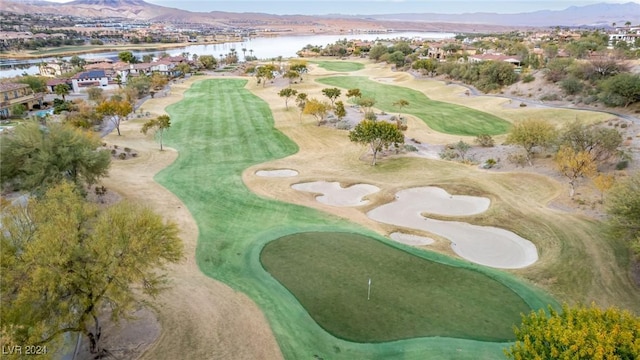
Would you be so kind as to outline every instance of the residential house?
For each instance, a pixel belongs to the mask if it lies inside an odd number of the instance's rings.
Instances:
[[[42,106],[43,94],[39,93],[34,93],[32,89],[26,84],[14,83],[0,83],[0,118],[8,118],[11,114],[11,108],[16,104],[23,104],[27,110],[32,110],[35,105]]]
[[[73,92],[77,93],[81,90],[79,89],[85,87],[102,86],[107,86],[109,83],[109,78],[104,70],[91,70],[83,72],[74,75],[71,79]]]

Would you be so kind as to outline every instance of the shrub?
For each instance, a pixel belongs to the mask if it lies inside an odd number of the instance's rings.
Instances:
[[[118,152],[114,149],[112,149],[111,152],[112,155],[116,155],[117,153]]]
[[[522,78],[522,82],[524,83],[528,83],[534,81],[535,79],[534,75],[528,74]]]
[[[124,160],[126,159],[127,155],[126,153],[120,153],[118,156],[119,159]]]
[[[336,129],[343,130],[350,130],[351,126],[348,122],[344,121],[341,121],[336,124]]]
[[[627,160],[622,160],[618,162],[615,167],[616,170],[622,170],[626,169],[629,165],[629,161]]]
[[[406,151],[413,152],[417,152],[418,150],[418,148],[410,144],[405,144],[404,147]]]
[[[488,159],[487,159],[482,167],[485,169],[489,169],[494,167],[497,163],[496,159],[490,158]]]
[[[453,149],[451,148],[445,148],[444,150],[439,153],[440,158],[444,160],[453,160],[459,157],[458,153]]]
[[[131,151],[131,149],[127,147],[125,147],[124,150],[126,153],[130,153]]]
[[[583,90],[584,86],[582,82],[574,77],[568,77],[560,82],[560,86],[567,95],[574,95],[579,93]]]
[[[525,167],[528,161],[526,155],[522,153],[516,153],[514,154],[509,154],[507,158],[508,161],[518,166]]]
[[[545,94],[540,97],[540,100],[545,101],[557,101],[561,99],[561,98],[558,94],[552,93],[550,94]]]
[[[369,111],[365,113],[364,118],[365,120],[376,121],[377,119],[377,117],[373,111]]]
[[[493,147],[495,144],[494,140],[492,136],[487,134],[479,134],[474,140],[475,143],[483,147]]]
[[[518,105],[521,107],[525,107],[528,105],[526,103],[522,102]]]

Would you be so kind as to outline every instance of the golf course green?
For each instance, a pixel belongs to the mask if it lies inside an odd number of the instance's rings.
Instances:
[[[492,288],[477,288],[467,296],[458,295],[465,289],[451,290],[443,283],[431,289],[429,295],[437,304],[452,303],[462,308],[491,303],[489,298],[497,298],[502,305],[502,297],[508,295],[509,317],[501,317],[485,324],[485,328],[513,322],[513,312],[542,308],[555,303],[551,297],[504,272],[477,266],[442,255],[396,244],[361,226],[317,210],[267,199],[254,194],[243,183],[241,173],[248,167],[295,153],[298,148],[292,141],[274,127],[274,121],[268,104],[243,87],[248,81],[241,79],[210,79],[197,82],[184,94],[183,100],[167,108],[172,124],[170,130],[165,132],[164,142],[179,152],[177,160],[157,175],[156,180],[179,197],[188,208],[198,225],[199,237],[196,252],[197,263],[205,274],[247,294],[264,312],[286,359],[320,358],[329,359],[422,359],[429,358],[490,359],[502,357],[505,343],[453,338],[455,331],[433,328],[419,336],[433,336],[379,343],[357,343],[339,338],[324,330],[297,299],[299,295],[284,286],[265,270],[260,260],[261,251],[270,242],[293,234],[333,232],[357,234],[367,237],[367,247],[383,246],[400,248],[407,261],[420,261],[425,268],[440,266],[439,274],[450,272],[457,275],[455,281],[463,284],[499,282]],[[473,336],[483,320],[464,329],[465,325],[456,330],[458,335],[466,332],[467,337],[488,339],[489,334]],[[432,316],[443,316],[448,321],[468,321],[459,317],[450,319],[446,311],[431,308]],[[494,307],[484,309],[483,319],[492,318],[505,309]],[[380,309],[397,305],[396,301],[374,298]],[[410,319],[418,319],[419,315],[405,319],[406,327],[418,327]],[[507,339],[506,332],[501,331],[493,340]],[[396,279],[399,284],[409,284],[408,279]],[[502,289],[500,295],[489,289]],[[387,279],[394,279],[394,274],[386,274]],[[411,332],[396,338],[410,337]],[[526,303],[518,305],[518,297]]]
[[[312,61],[312,63],[316,64],[320,67],[324,69],[329,71],[344,72],[349,72],[356,71],[364,69],[364,64],[355,62],[341,61]]]
[[[266,269],[290,290],[321,326],[338,337],[359,342],[381,342],[418,337],[441,336],[488,341],[514,341],[513,326],[520,323],[520,313],[528,313],[531,309],[523,299],[503,284],[480,273],[469,269],[453,267],[423,259],[359,234],[323,232],[293,234],[271,242],[263,249],[261,260]],[[368,279],[372,279],[373,292],[368,292]]]
[[[511,126],[509,122],[496,116],[460,105],[431,100],[421,92],[401,86],[383,84],[370,80],[366,77],[354,76],[337,76],[321,78],[316,81],[322,84],[348,89],[359,88],[363,97],[376,99],[375,107],[389,113],[401,113],[413,115],[422,120],[433,130],[443,133],[456,135],[475,136],[482,134],[497,135],[506,133]],[[392,104],[401,99],[408,101],[409,105],[400,109]]]

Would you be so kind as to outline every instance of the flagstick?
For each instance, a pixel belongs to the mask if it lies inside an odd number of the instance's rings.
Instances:
[[[368,285],[368,291],[367,300],[371,299],[370,298],[371,282],[371,278],[369,278]]]

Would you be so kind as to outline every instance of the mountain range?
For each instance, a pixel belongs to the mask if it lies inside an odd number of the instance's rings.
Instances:
[[[545,10],[533,12],[513,14],[481,13],[449,14],[426,13],[375,15],[355,15],[339,14],[319,16],[297,15],[277,15],[261,13],[234,13],[214,11],[208,12],[195,12],[152,4],[139,0],[77,0],[66,3],[56,3],[44,1],[22,0],[3,0],[3,11],[18,13],[34,13],[63,15],[68,14],[92,18],[99,17],[113,17],[156,22],[199,23],[241,27],[245,24],[284,24],[311,23],[319,19],[341,19],[356,22],[370,22],[385,23],[387,28],[395,26],[407,29],[429,29],[428,23],[449,24],[458,24],[465,28],[485,25],[522,28],[559,26],[568,27],[582,26],[599,27],[608,27],[615,23],[622,25],[628,21],[634,24],[640,24],[640,4],[631,2],[622,4],[612,3],[602,3],[577,7],[573,6],[563,10]]]

